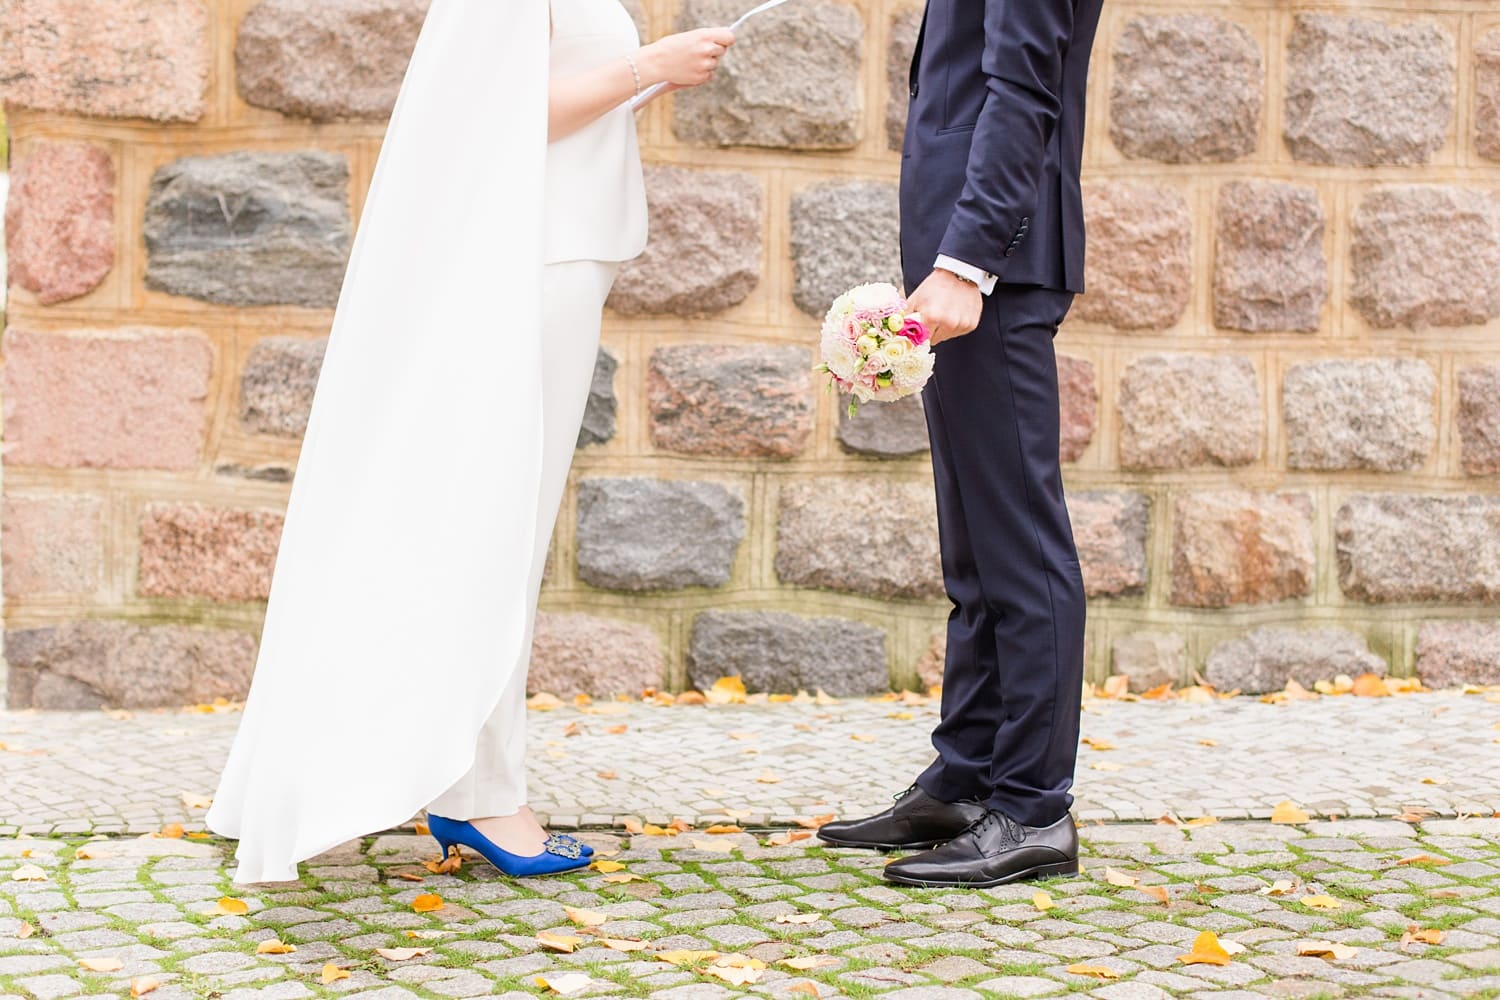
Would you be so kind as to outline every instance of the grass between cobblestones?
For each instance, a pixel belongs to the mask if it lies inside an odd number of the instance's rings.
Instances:
[[[152,997],[289,1000],[312,996],[444,997],[557,995],[538,981],[580,972],[589,982],[574,995],[710,1000],[728,996],[895,997],[924,1000],[1088,994],[1114,1000],[1167,996],[1400,997],[1500,997],[1500,820],[1435,820],[1416,826],[1387,820],[1305,824],[1227,823],[1197,828],[1122,824],[1084,828],[1084,873],[1080,878],[973,891],[899,889],[882,882],[883,856],[796,844],[770,848],[754,835],[590,838],[637,880],[612,884],[597,870],[550,879],[510,881],[474,860],[456,874],[434,875],[420,866],[436,852],[428,838],[395,833],[347,845],[307,865],[300,884],[231,887],[222,842],[166,839],[21,839],[0,842],[0,997],[128,995],[133,981],[156,979]],[[712,957],[671,965],[656,956],[671,951],[714,952],[753,959],[755,982],[734,985],[718,977]],[[1204,930],[1239,950],[1225,965],[1186,965],[1179,960]],[[1336,961],[1298,953],[1314,939],[1354,948]],[[550,950],[537,939],[541,931],[583,938],[572,954]],[[247,914],[205,915],[226,894],[245,901]],[[297,947],[290,955],[257,954],[258,945],[274,938]],[[376,948],[430,948],[402,962],[379,956]],[[418,914],[411,904],[423,893],[441,896],[442,909]],[[567,907],[603,915],[601,927],[580,928]],[[612,951],[603,938],[644,940],[648,950]],[[89,972],[79,961],[117,958],[114,971]],[[798,970],[784,962],[821,957],[822,967]],[[327,965],[348,977],[324,984]],[[19,882],[28,865],[43,877]]]

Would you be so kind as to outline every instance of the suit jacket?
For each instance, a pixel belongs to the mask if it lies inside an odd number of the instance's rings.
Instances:
[[[901,176],[902,253],[909,289],[927,275],[939,253],[998,275],[1000,282],[1082,292],[1085,242],[1080,177],[1089,58],[1103,0],[928,0],[910,77],[910,105]]]

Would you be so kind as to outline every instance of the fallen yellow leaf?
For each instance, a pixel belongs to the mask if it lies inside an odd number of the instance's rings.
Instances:
[[[132,980],[130,986],[130,992],[132,997],[141,997],[159,988],[161,984],[158,980],[148,977],[139,977]]]
[[[811,817],[794,817],[792,821],[797,825],[805,829],[814,830],[818,829],[835,819],[836,814],[830,813]]]
[[[535,983],[560,995],[567,996],[579,992],[592,984],[593,980],[587,974],[571,972],[556,976],[545,976],[539,975],[534,978]]]
[[[527,699],[526,704],[529,709],[537,711],[551,711],[562,708],[564,704],[557,696],[544,692],[540,692]]]
[[[334,982],[350,978],[350,973],[346,970],[339,967],[331,963],[326,963],[322,968],[320,972],[320,979],[323,985],[329,985]]]
[[[1107,751],[1116,749],[1115,745],[1107,740],[1090,737],[1084,737],[1081,742],[1085,745],[1096,751]]]
[[[26,864],[18,867],[12,874],[11,879],[15,881],[46,881],[48,876],[45,870],[34,864]]]
[[[256,954],[290,954],[296,951],[295,945],[285,943],[278,939],[270,939],[259,943],[256,950]]]
[[[734,824],[716,824],[706,828],[704,832],[711,835],[723,835],[743,833],[745,828]]]
[[[813,956],[805,956],[783,959],[779,964],[797,971],[806,971],[830,965],[837,964],[837,960],[825,955],[817,955]]]
[[[1350,690],[1355,696],[1364,697],[1389,697],[1390,693],[1383,679],[1374,673],[1364,673],[1353,680]]]
[[[1274,808],[1271,818],[1271,823],[1282,824],[1300,824],[1309,822],[1310,818],[1308,813],[1289,800],[1283,800]]]
[[[715,951],[698,951],[678,949],[658,952],[654,956],[656,960],[678,967],[686,965],[695,965],[719,957],[719,953]]]
[[[1290,880],[1281,879],[1275,881],[1272,885],[1265,886],[1258,890],[1258,894],[1272,896],[1278,896],[1287,895],[1294,891],[1294,883]]]
[[[809,839],[813,834],[808,831],[795,831],[790,830],[777,833],[768,838],[766,842],[767,846],[785,846],[803,840]]]
[[[613,950],[623,952],[632,952],[650,950],[651,946],[648,942],[636,939],[626,939],[605,937],[600,939],[601,943]]]
[[[1332,960],[1344,960],[1354,957],[1358,952],[1357,948],[1334,942],[1317,940],[1298,942],[1298,956],[1317,957]]]
[[[711,840],[699,838],[694,838],[691,843],[694,849],[712,853],[718,853],[725,854],[732,853],[735,849],[733,842],[725,840]]]
[[[757,777],[757,783],[770,784],[778,784],[783,779],[771,772],[764,772]]]
[[[163,826],[159,833],[159,837],[170,839],[179,839],[185,837],[185,831],[183,825],[179,823],[172,823]]]
[[[451,874],[461,870],[463,862],[460,848],[455,844],[442,859],[434,860],[428,860],[423,862],[424,867],[433,874]]]
[[[219,916],[230,915],[243,916],[249,912],[249,905],[242,900],[230,897],[223,897],[218,900],[213,909],[207,911],[203,911],[201,915],[208,916]]]
[[[737,954],[728,954],[720,957],[704,971],[708,974],[737,986],[753,984],[761,978],[766,968],[766,964],[760,960]]]
[[[1111,968],[1091,964],[1079,963],[1065,967],[1067,972],[1076,975],[1087,976],[1107,980],[1120,979],[1120,974]]]
[[[443,900],[438,894],[430,893],[425,893],[414,898],[411,905],[414,912],[421,913],[433,912],[442,909],[445,904]]]
[[[1042,891],[1036,891],[1032,897],[1032,902],[1035,908],[1041,912],[1045,912],[1055,907],[1055,903],[1049,893]]]
[[[1108,772],[1117,772],[1123,770],[1123,766],[1114,762],[1106,761],[1095,761],[1090,764],[1090,768],[1094,770]]]
[[[1430,945],[1440,945],[1446,936],[1445,931],[1435,928],[1421,928],[1416,925],[1409,925],[1402,936],[1400,944],[1401,950],[1405,951],[1411,943],[1418,942]]]
[[[1402,866],[1407,865],[1429,865],[1440,866],[1452,864],[1451,859],[1425,854],[1420,854],[1400,859],[1397,864]]]
[[[746,700],[746,688],[741,677],[737,676],[719,678],[704,694],[705,699],[711,704],[744,704]]]
[[[783,924],[793,924],[798,925],[814,923],[821,919],[822,915],[818,913],[781,913],[776,916],[776,922]]]
[[[212,803],[212,798],[201,794],[186,792],[181,792],[181,799],[185,807],[189,809],[207,809],[211,807]]]
[[[1178,961],[1184,965],[1207,964],[1219,966],[1231,964],[1230,954],[1220,943],[1213,931],[1202,931],[1195,939],[1191,951],[1187,954],[1178,956]]]
[[[636,881],[645,881],[644,877],[628,872],[609,874],[602,881],[606,884],[624,884]]]
[[[591,863],[590,867],[599,872],[607,874],[622,871],[627,867],[622,863],[610,860],[601,859],[597,859]]]
[[[1131,888],[1138,885],[1138,878],[1127,873],[1121,872],[1112,868],[1106,868],[1105,873],[1105,880],[1110,884],[1118,887],[1127,888]]]
[[[426,836],[430,835],[430,828],[426,823],[420,822],[414,822],[414,831],[417,836]]]
[[[1343,904],[1340,900],[1325,894],[1316,894],[1303,897],[1298,901],[1304,905],[1312,908],[1332,910],[1341,909]]]
[[[564,906],[564,912],[573,923],[585,927],[595,927],[603,925],[609,919],[608,915],[598,911]]]
[[[84,969],[92,972],[105,973],[117,971],[123,968],[123,963],[120,959],[113,957],[101,957],[80,959],[78,964]]]
[[[1138,886],[1140,891],[1165,905],[1170,904],[1170,897],[1167,889],[1162,886]]]
[[[536,939],[543,947],[553,951],[565,953],[572,953],[583,940],[581,937],[560,934],[549,931],[537,932]]]
[[[856,733],[851,735],[851,740],[858,742],[872,743],[877,741],[877,737],[871,734]]]
[[[431,952],[432,948],[376,948],[375,952],[382,957],[395,962],[407,961],[413,958],[423,956]]]
[[[23,921],[16,932],[16,938],[21,939],[26,939],[31,937],[35,932],[35,928],[27,922]]]

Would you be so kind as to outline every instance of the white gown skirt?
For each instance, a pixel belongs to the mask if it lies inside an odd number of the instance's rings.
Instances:
[[[515,571],[529,573],[527,621],[532,624],[555,522],[564,494],[598,355],[602,309],[620,265],[589,260],[550,264],[544,271],[542,309],[542,461],[538,500],[536,543],[531,553],[516,554]],[[532,629],[528,623],[524,648],[498,703],[480,733],[473,765],[456,783],[428,806],[431,813],[459,820],[515,814],[528,801],[525,770],[526,734],[526,691]]]

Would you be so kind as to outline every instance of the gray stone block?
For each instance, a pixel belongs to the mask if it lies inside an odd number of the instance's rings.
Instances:
[[[607,349],[600,347],[577,443],[578,447],[606,443],[616,435],[617,400],[614,383],[614,378],[618,368],[618,361]]]
[[[154,290],[230,306],[290,305],[329,309],[337,303],[351,242],[348,162],[343,156],[318,152],[244,153],[179,159],[158,169],[151,184],[145,210],[144,235],[148,256],[145,284]]]
[[[860,76],[864,34],[863,19],[857,7],[829,0],[804,0],[761,16],[725,57],[713,83],[677,94],[674,107],[674,132],[680,141],[725,146],[737,145],[802,149],[846,149],[858,144],[863,106]],[[747,6],[739,0],[684,0],[676,24],[677,30],[730,24]]]
[[[698,616],[693,625],[687,664],[690,684],[704,690],[721,677],[739,675],[749,691],[786,692],[823,690],[833,696],[850,697],[875,694],[890,689],[884,634],[879,628],[841,618],[807,618],[774,612],[706,612]]]
[[[1374,603],[1445,602],[1500,603],[1500,497],[1392,494],[1361,494],[1348,498],[1334,518],[1340,589],[1351,599]]]
[[[898,187],[888,183],[856,181],[819,184],[794,194],[791,203],[791,247],[794,271],[793,298],[799,309],[821,320],[835,299],[857,285],[883,281],[902,287]]]
[[[1364,469],[1389,472],[1417,470],[1425,463],[1436,442],[1436,377],[1427,362],[1398,358],[1314,361],[1293,365],[1285,375],[1282,397],[1290,468],[1323,470]]]
[[[1354,678],[1364,673],[1387,674],[1388,664],[1370,651],[1363,636],[1345,629],[1327,628],[1305,630],[1269,627],[1256,629],[1244,636],[1219,643],[1208,655],[1205,672],[1207,681],[1220,691],[1238,690],[1246,694],[1260,694],[1284,689],[1290,678],[1309,689],[1319,680],[1330,680],[1341,673]]]
[[[775,567],[781,582],[883,598],[934,599],[943,595],[934,495],[930,482],[890,482],[873,479],[836,478],[794,482],[781,486]]]
[[[586,479],[578,486],[578,574],[583,581],[595,587],[631,591],[669,590],[695,586],[718,587],[728,583],[737,551],[745,533],[745,503],[739,491],[714,483],[629,478],[613,479]]]
[[[883,458],[904,457],[923,453],[929,449],[929,439],[921,395],[914,395],[894,402],[868,402],[861,405],[854,417],[849,416],[847,407],[840,405],[837,432],[839,441],[846,451]]]

